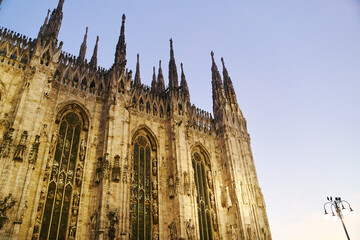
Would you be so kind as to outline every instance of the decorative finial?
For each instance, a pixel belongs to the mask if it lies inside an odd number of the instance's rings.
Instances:
[[[153,66],[153,75],[155,75],[155,66]]]
[[[159,69],[161,69],[161,60],[159,60]]]
[[[211,55],[213,64],[215,64],[214,56],[214,52],[212,51],[211,50]]]
[[[122,16],[122,23],[124,23],[125,22],[126,16],[124,13]]]

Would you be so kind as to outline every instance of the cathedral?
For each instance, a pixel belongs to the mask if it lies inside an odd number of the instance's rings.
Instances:
[[[4,28],[0,30],[0,239],[92,239],[96,240],[143,239],[155,240],[162,239],[176,240],[219,239],[272,240],[264,200],[258,181],[245,120],[238,105],[232,81],[222,59],[222,76],[211,51],[213,115],[198,108],[191,103],[189,91],[182,64],[179,76],[175,60],[173,44],[171,38],[168,81],[165,85],[161,62],[153,74],[150,87],[141,83],[139,57],[134,74],[126,65],[125,14],[123,18],[113,64],[108,70],[97,65],[98,38],[90,62],[85,57],[87,46],[87,31],[77,57],[61,50],[63,43],[57,39],[62,22],[64,0],[59,0],[57,7],[48,14],[35,40]]]

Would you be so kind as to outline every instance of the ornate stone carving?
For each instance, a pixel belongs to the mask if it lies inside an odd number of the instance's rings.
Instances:
[[[2,228],[8,220],[8,217],[6,216],[6,212],[10,209],[15,205],[16,201],[13,197],[11,193],[9,193],[9,195],[2,200],[0,202],[0,229],[2,229]]]
[[[176,171],[175,178],[175,182],[176,194],[177,194],[181,193],[182,189],[181,180],[180,176],[179,171]]]
[[[195,232],[195,228],[194,224],[193,224],[191,219],[187,220],[186,221],[186,231],[188,239],[189,240],[194,240],[196,239]]]
[[[117,154],[114,158],[114,164],[112,170],[112,181],[117,182],[121,181],[120,180],[121,169],[120,168],[120,156],[118,155]]]
[[[19,161],[23,161],[24,156],[26,148],[26,142],[28,135],[27,131],[24,131],[21,136],[19,143],[16,148],[14,156],[14,160]]]
[[[39,141],[40,137],[41,136],[37,135],[35,136],[35,140],[33,144],[32,145],[30,152],[29,158],[29,162],[30,164],[34,164],[34,165],[36,164],[39,148],[40,143]]]
[[[13,134],[14,130],[15,129],[11,128],[6,132],[5,132],[1,146],[0,151],[0,156],[3,158],[7,158],[9,156],[11,148],[11,144],[13,140]]]
[[[169,231],[170,239],[173,240],[177,240],[177,231],[175,222],[173,221],[168,227]]]
[[[116,237],[116,227],[119,222],[117,212],[116,214],[116,210],[112,211],[109,211],[107,215],[109,223],[108,226],[108,239],[110,240],[114,240]]]

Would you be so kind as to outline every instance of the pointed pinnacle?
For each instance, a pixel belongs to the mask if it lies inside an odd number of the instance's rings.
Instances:
[[[137,54],[137,59],[136,70],[134,82],[135,85],[139,85],[141,84],[140,75],[140,69],[139,58],[139,54]]]
[[[90,66],[94,69],[98,68],[97,67],[97,54],[98,48],[99,36],[97,36],[96,43],[94,48],[93,55],[90,62]]]
[[[174,58],[173,43],[173,41],[171,37],[169,41],[170,41],[170,57],[171,59]]]
[[[48,22],[49,16],[50,16],[50,12],[51,12],[49,8],[48,10],[47,17],[45,19],[44,24],[45,26]]]
[[[212,51],[211,50],[211,55],[213,64],[215,64],[214,56],[214,52]]]
[[[64,2],[64,0],[59,0],[58,4],[57,9],[62,10]]]

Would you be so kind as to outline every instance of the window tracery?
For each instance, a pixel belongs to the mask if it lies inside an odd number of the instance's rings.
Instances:
[[[84,140],[81,140],[84,127],[84,123],[79,115],[72,111],[66,112],[59,122],[59,131],[58,129],[56,144],[50,155],[54,156],[46,195],[46,188],[41,191],[44,192],[44,204],[39,205],[40,210],[39,223],[42,211],[42,219],[39,234],[34,229],[35,239],[61,239],[75,239],[77,219],[80,201],[80,193],[83,175],[84,147]]]
[[[133,164],[131,188],[131,226],[132,232],[131,239],[135,240],[139,239],[151,239],[152,233],[158,231],[158,227],[157,227],[159,218],[158,207],[158,188],[157,171],[156,148],[146,133],[140,133],[135,139],[132,144],[133,156]]]
[[[200,239],[203,240],[203,239],[210,240],[214,239],[214,234],[217,230],[217,221],[215,207],[215,202],[213,192],[213,183],[211,169],[208,157],[199,149],[196,149],[192,155],[192,161],[194,173],[194,177],[197,193],[196,197],[198,214],[198,220]]]

